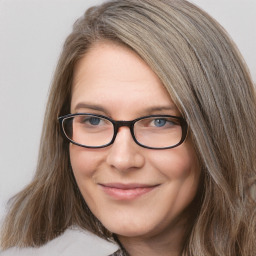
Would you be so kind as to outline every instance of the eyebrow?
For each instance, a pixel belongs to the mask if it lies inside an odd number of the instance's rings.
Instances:
[[[147,112],[152,112],[167,111],[178,111],[178,109],[175,105],[171,105],[169,106],[154,106],[146,109]]]
[[[89,109],[99,111],[104,113],[108,116],[110,116],[110,115],[109,111],[105,108],[99,105],[95,104],[80,102],[75,106],[74,110],[77,111],[80,109]],[[146,114],[143,115],[149,115],[153,113],[153,112],[174,111],[179,113],[179,111],[177,107],[173,104],[174,105],[162,106],[153,106],[145,109],[142,111]]]
[[[103,112],[107,114],[109,112],[103,107],[98,105],[87,103],[79,103],[75,106],[74,110],[77,111],[79,109],[87,108],[90,109]]]

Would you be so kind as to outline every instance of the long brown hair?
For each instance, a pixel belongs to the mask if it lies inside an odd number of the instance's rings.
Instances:
[[[201,163],[203,175],[203,184],[200,190],[200,206],[192,228],[187,238],[183,252],[184,256],[192,255],[201,256],[215,255],[236,256],[253,256],[256,251],[256,221],[255,198],[256,160],[256,96],[250,75],[244,62],[235,45],[220,25],[199,8],[184,0],[114,0],[88,10],[74,25],[73,30],[66,41],[56,69],[48,101],[41,140],[37,170],[34,178],[28,186],[12,199],[10,209],[3,227],[1,244],[4,249],[14,246],[39,246],[59,235],[72,225],[76,225],[109,240],[114,240],[114,235],[103,227],[90,211],[80,193],[73,176],[69,161],[68,143],[62,138],[57,120],[58,116],[69,113],[72,81],[75,64],[96,41],[108,40],[125,45],[135,51],[152,69],[159,77],[187,121],[196,150]]]

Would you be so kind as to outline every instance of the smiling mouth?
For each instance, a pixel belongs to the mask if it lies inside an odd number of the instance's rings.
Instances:
[[[114,183],[110,184],[99,184],[102,190],[108,195],[115,199],[120,200],[131,200],[139,197],[150,192],[159,186],[160,185],[153,185],[133,184],[127,184]]]

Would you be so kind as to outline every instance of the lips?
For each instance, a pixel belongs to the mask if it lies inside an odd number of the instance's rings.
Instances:
[[[150,192],[155,189],[159,185],[155,185],[135,184],[130,184],[114,183],[111,183],[107,184],[99,184],[102,190],[109,196],[110,196],[115,199],[122,200],[131,200],[139,197]]]

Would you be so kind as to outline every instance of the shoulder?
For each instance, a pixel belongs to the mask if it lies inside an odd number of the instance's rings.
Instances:
[[[74,229],[69,229],[64,232],[64,234],[49,242],[45,245],[41,247],[37,248],[11,248],[3,252],[0,252],[1,256],[50,256],[48,255],[55,256],[71,256],[69,255],[83,256],[87,255],[94,256],[105,256],[110,254],[114,252],[118,249],[118,246],[114,244],[108,242],[95,236],[88,232],[76,228]]]

